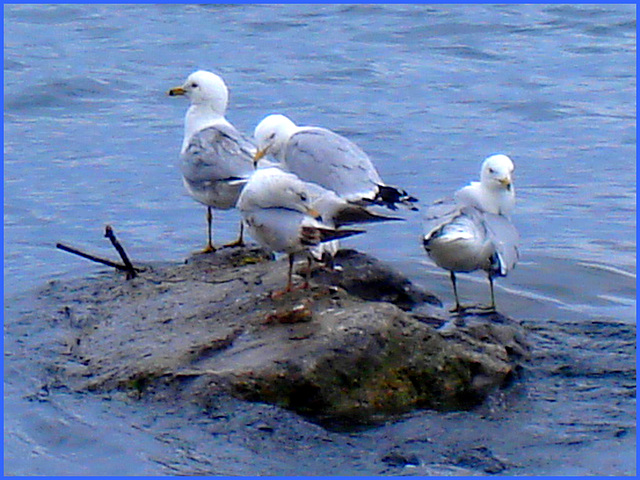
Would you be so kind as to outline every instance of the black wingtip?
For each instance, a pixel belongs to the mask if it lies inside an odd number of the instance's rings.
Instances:
[[[417,211],[418,207],[414,203],[420,202],[417,198],[409,195],[406,191],[391,186],[383,185],[378,185],[378,191],[373,202],[383,205],[392,210],[397,210],[397,204],[400,204],[412,211]]]

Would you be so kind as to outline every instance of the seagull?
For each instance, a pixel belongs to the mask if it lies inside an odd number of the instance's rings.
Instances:
[[[323,243],[363,233],[363,230],[340,228],[346,225],[395,219],[376,214],[363,206],[352,205],[332,192],[319,186],[302,180],[293,173],[286,172],[276,166],[269,166],[262,168],[258,168],[249,179],[239,197],[237,205],[249,232],[256,241],[269,250],[288,254],[289,258],[288,282],[285,291],[292,291],[292,271],[295,254],[306,253],[310,269],[312,253]],[[308,276],[303,288],[308,286]]]
[[[318,127],[299,127],[284,115],[272,114],[264,118],[255,128],[254,137],[259,149],[253,159],[257,160],[268,154],[279,161],[285,168],[299,176],[302,180],[315,183],[335,192],[349,201],[366,205],[374,204],[383,205],[393,210],[400,204],[412,210],[417,210],[414,204],[418,200],[402,190],[384,183],[372,162],[365,152],[350,140],[327,129]]]
[[[189,75],[183,85],[169,90],[169,96],[186,96],[191,101],[185,117],[184,136],[180,154],[183,182],[188,192],[193,198],[207,207],[207,243],[202,253],[215,252],[212,240],[212,209],[226,210],[234,207],[243,186],[253,172],[253,157],[256,151],[255,146],[224,118],[228,101],[228,90],[223,80],[216,74],[201,69]],[[227,246],[243,245],[243,228],[241,222],[239,240]]]
[[[454,313],[466,310],[459,303],[455,273],[483,270],[487,273],[490,286],[491,303],[487,310],[496,311],[493,278],[500,276],[506,276],[515,266],[519,258],[518,246],[519,235],[509,216],[515,205],[515,190],[513,186],[514,164],[507,155],[498,154],[486,158],[481,166],[480,182],[474,182],[462,188],[455,193],[453,202],[443,201],[436,202],[427,212],[428,232],[423,238],[423,245],[430,258],[440,267],[449,271],[455,299]]]
[[[472,182],[455,193],[455,200],[462,205],[472,205],[485,212],[502,215],[509,215],[515,207],[515,189],[513,185],[513,173],[515,168],[513,162],[508,156],[501,154],[496,154],[485,159],[481,167],[480,180]]]

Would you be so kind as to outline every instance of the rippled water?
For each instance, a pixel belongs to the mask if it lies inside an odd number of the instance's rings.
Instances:
[[[186,102],[165,95],[197,67],[222,74],[232,93],[227,117],[248,135],[263,116],[278,110],[300,123],[330,127],[356,141],[371,155],[385,180],[409,191],[427,204],[475,178],[482,159],[495,151],[509,154],[516,163],[518,206],[514,217],[522,236],[522,261],[508,278],[497,281],[499,309],[530,324],[545,374],[532,372],[526,397],[497,410],[508,419],[488,426],[468,412],[457,417],[424,413],[379,430],[343,438],[333,433],[318,462],[303,462],[309,472],[380,473],[381,445],[398,446],[427,423],[445,428],[468,425],[488,429],[495,440],[515,424],[547,440],[535,443],[536,452],[555,459],[546,468],[522,455],[517,473],[635,473],[635,372],[636,268],[636,5],[304,5],[260,6],[138,5],[5,5],[4,189],[5,303],[54,279],[85,275],[100,267],[56,250],[55,242],[65,242],[107,256],[114,255],[101,232],[110,223],[134,260],[180,260],[204,243],[204,210],[184,193],[176,166]],[[5,473],[268,473],[254,466],[256,454],[264,455],[275,442],[249,433],[246,442],[234,437],[203,447],[199,439],[204,433],[193,425],[176,433],[160,412],[151,422],[145,408],[61,395],[54,404],[25,401],[28,388],[13,373],[10,354],[5,362]],[[451,296],[447,275],[428,263],[420,246],[421,214],[410,215],[402,228],[384,225],[347,243],[386,260],[446,300]],[[551,402],[561,402],[565,390],[577,393],[566,400],[590,422],[623,425],[627,433],[575,426]],[[485,279],[472,275],[461,278],[461,295],[467,300],[484,301],[488,292]],[[235,238],[238,213],[217,213],[215,238],[222,243]],[[284,416],[304,444],[328,434],[269,409],[261,415]],[[160,440],[170,435],[186,450],[227,459],[216,465],[182,456]],[[269,463],[270,472],[286,474],[296,454],[279,453]],[[587,366],[574,377],[552,375],[554,364]],[[610,356],[623,364],[594,376],[588,370]],[[619,451],[620,461],[611,461],[605,452]],[[561,455],[553,449],[556,441],[567,447]],[[106,458],[138,460],[115,465]],[[5,308],[8,323],[19,310]],[[120,421],[115,430],[110,418],[116,411]],[[135,440],[141,451],[122,447]],[[8,350],[17,339],[4,335]],[[604,406],[617,404],[615,415]]]

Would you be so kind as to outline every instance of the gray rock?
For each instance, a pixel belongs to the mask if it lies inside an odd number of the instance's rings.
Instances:
[[[510,381],[529,351],[520,325],[498,314],[451,317],[439,307],[436,297],[413,286],[409,280],[370,257],[350,250],[337,256],[342,272],[316,273],[309,290],[296,290],[274,298],[269,294],[286,284],[286,261],[268,261],[269,255],[256,248],[227,248],[213,254],[193,256],[185,264],[148,265],[138,277],[128,281],[115,272],[67,283],[53,282],[40,294],[40,314],[49,319],[53,328],[62,329],[64,344],[54,367],[55,383],[81,391],[125,391],[132,395],[172,401],[196,402],[206,407],[215,404],[221,395],[229,394],[245,400],[270,403],[290,409],[320,422],[372,423],[416,408],[453,409],[469,408],[483,401],[487,394]]]
[[[337,252],[334,258],[334,263],[338,268],[331,271],[325,269],[315,270],[312,276],[316,282],[327,285],[337,285],[354,295],[365,300],[387,302],[392,303],[404,310],[410,310],[419,305],[426,303],[433,305],[442,306],[440,300],[432,294],[415,287],[409,280],[398,272],[391,269],[378,260],[365,254],[349,249],[344,249]]]

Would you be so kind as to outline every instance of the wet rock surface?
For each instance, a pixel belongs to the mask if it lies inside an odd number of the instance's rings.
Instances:
[[[59,351],[53,365],[49,365],[53,386],[64,386],[76,391],[107,392],[117,390],[148,399],[194,402],[209,408],[223,395],[281,406],[320,422],[373,423],[416,408],[448,410],[477,406],[492,391],[511,382],[529,351],[521,325],[499,314],[471,314],[452,318],[433,296],[374,259],[354,251],[341,251],[337,258],[338,272],[315,271],[309,290],[298,289],[281,295],[270,294],[286,285],[286,261],[271,261],[268,254],[256,248],[228,248],[212,254],[191,256],[184,264],[148,265],[138,277],[127,282],[121,274],[109,273],[70,282],[51,282],[39,297],[38,315],[57,331]],[[384,463],[395,464],[400,461],[391,454]]]

